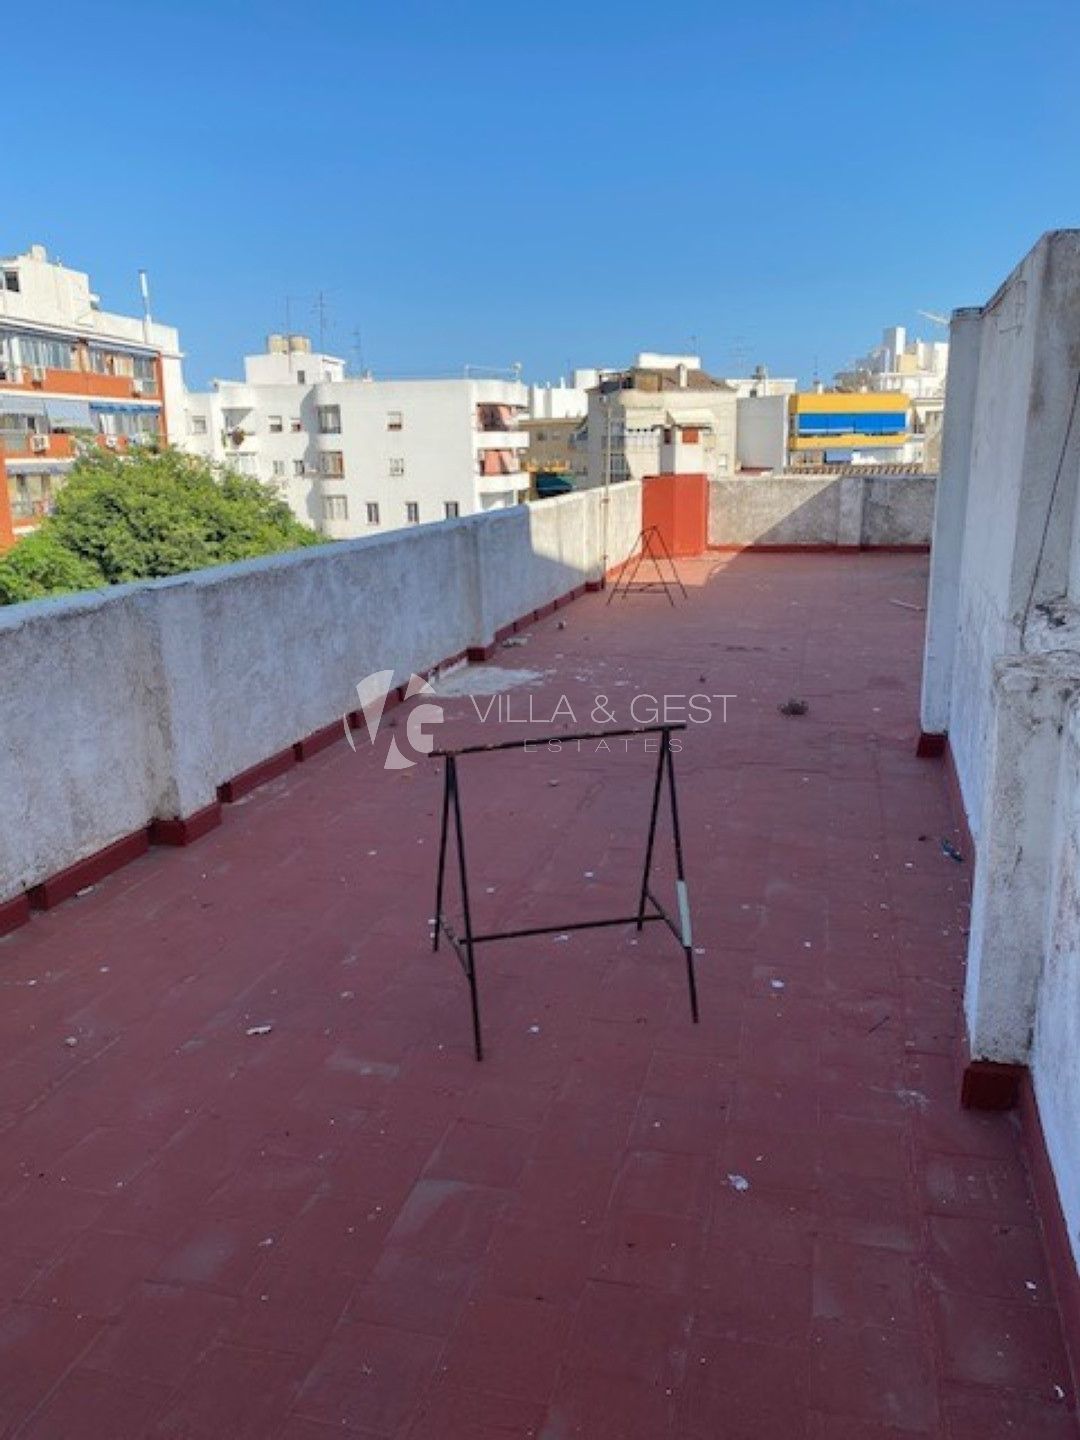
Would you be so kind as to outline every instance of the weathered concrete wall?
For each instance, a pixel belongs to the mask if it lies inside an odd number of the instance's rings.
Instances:
[[[965,996],[967,1030],[973,1058],[1029,1066],[1074,1252],[1080,1262],[1080,904],[1077,887],[1080,816],[1080,230],[1046,234],[985,306],[954,315],[939,501],[936,513],[922,708],[923,729],[948,733],[966,815],[977,844]]]
[[[531,505],[87,595],[0,609],[0,873],[0,903],[156,819],[190,815],[214,800],[218,785],[335,720],[357,705],[355,684],[368,674],[391,668],[399,682],[473,646],[489,645],[498,629],[599,576],[603,557],[603,493],[591,491]],[[625,557],[641,527],[641,486],[631,482],[611,489],[608,529],[611,564]]]
[[[1080,1001],[1080,691],[1070,705],[1057,788],[1055,829],[1050,843],[1053,865],[1047,912],[1048,942],[1037,989],[1032,1071],[1043,1129],[1077,1262],[1080,1267]]]
[[[948,729],[971,458],[974,407],[977,393],[982,314],[979,308],[958,309],[952,316],[944,428],[939,477],[936,489],[921,702],[922,730],[930,734],[942,734]]]
[[[767,476],[710,482],[709,543],[718,546],[797,546],[880,547],[929,544],[933,520],[935,477],[915,474],[895,477],[829,476]]]

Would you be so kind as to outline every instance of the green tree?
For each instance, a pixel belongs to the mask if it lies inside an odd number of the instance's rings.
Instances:
[[[320,543],[320,537],[296,520],[289,508],[261,483],[172,449],[140,449],[124,457],[96,449],[84,452],[76,462],[50,516],[36,533],[0,560],[0,597],[4,602],[169,575]],[[28,559],[19,557],[32,540],[37,544]]]
[[[64,547],[44,525],[20,542],[0,560],[0,605],[9,605],[54,595],[95,588],[105,583],[99,570],[92,564]]]

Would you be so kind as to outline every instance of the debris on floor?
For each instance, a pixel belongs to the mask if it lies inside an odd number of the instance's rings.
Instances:
[[[809,710],[809,704],[806,700],[792,697],[787,700],[778,706],[780,713],[789,716],[801,716],[807,714]]]
[[[958,863],[963,863],[964,857],[961,851],[946,837],[942,837],[941,842],[941,848],[943,853],[951,859]]]
[[[264,1036],[270,1034],[273,1028],[272,1024],[267,1023],[249,1027],[246,1031],[247,1037],[255,1037]]]

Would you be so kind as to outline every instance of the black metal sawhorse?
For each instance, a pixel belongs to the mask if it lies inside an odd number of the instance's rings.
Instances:
[[[432,951],[438,952],[441,936],[445,936],[458,958],[469,986],[475,1055],[478,1061],[483,1059],[482,1031],[474,947],[484,943],[571,931],[634,924],[640,933],[645,923],[663,921],[681,946],[685,959],[691,1018],[697,1024],[699,1016],[688,891],[686,883],[671,740],[672,732],[686,729],[685,721],[625,729],[600,730],[555,736],[562,746],[584,741],[659,734],[661,739],[655,776],[641,885],[636,913],[617,917],[476,934],[472,926],[457,763],[462,756],[543,747],[544,739],[533,738],[431,751],[432,757],[444,759],[444,781]],[[670,802],[675,856],[678,924],[649,889],[659,808],[666,774]],[[463,932],[459,935],[447,919],[443,906],[451,814],[457,853],[463,915]]]
[[[607,605],[617,596],[624,598],[630,595],[657,593],[662,590],[671,605],[675,606],[674,590],[676,586],[684,600],[689,598],[670,550],[659,527],[654,525],[640,531],[635,548],[624,562],[608,595]],[[637,576],[645,559],[652,560],[657,579],[637,582]],[[670,580],[665,574],[663,567],[665,560],[670,572]]]

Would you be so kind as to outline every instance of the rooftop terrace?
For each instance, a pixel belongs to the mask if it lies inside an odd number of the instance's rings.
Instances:
[[[452,955],[429,949],[441,783],[438,761],[385,771],[387,729],[376,745],[333,746],[232,806],[225,824],[188,849],[156,850],[0,941],[0,1279],[0,1433],[30,1437],[472,1440],[884,1440],[888,1437],[1075,1440],[1069,1371],[1015,1118],[958,1109],[956,1067],[970,866],[943,853],[941,838],[960,844],[942,766],[915,759],[925,556],[743,554],[684,562],[690,599],[586,597],[531,626],[525,646],[496,650],[493,664],[534,673],[501,695],[513,718],[480,720],[471,697],[447,698],[438,744],[482,741],[535,732],[567,696],[556,730],[590,728],[598,694],[625,724],[632,695],[728,694],[727,719],[689,727],[677,760],[702,1019],[690,1024],[680,950],[661,928],[597,930],[482,947],[486,1060],[473,1061],[465,985]],[[477,926],[531,925],[634,908],[654,761],[631,751],[467,757],[460,767]],[[810,702],[803,717],[777,710],[792,695]]]

